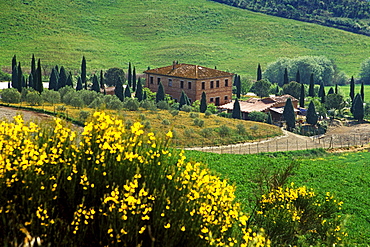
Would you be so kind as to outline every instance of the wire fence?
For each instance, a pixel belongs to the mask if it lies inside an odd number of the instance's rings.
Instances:
[[[303,150],[319,148],[329,149],[334,148],[348,148],[352,146],[362,146],[370,142],[370,133],[365,134],[355,134],[324,136],[307,137],[297,138],[288,138],[290,137],[277,138],[260,142],[250,143],[243,143],[230,145],[205,147],[185,148],[183,149],[190,150],[196,150],[206,152],[210,152],[222,154],[224,153],[235,154],[253,154],[265,152],[275,152],[288,151]]]

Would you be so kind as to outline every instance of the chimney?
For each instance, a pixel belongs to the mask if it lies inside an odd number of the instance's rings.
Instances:
[[[173,61],[173,67],[172,65],[173,68],[171,69],[175,70],[176,66],[176,61]]]
[[[198,78],[198,65],[196,65],[195,68],[195,77]]]

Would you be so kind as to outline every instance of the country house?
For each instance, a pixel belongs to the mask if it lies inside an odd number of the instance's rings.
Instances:
[[[207,103],[213,103],[218,106],[231,102],[232,94],[233,73],[226,72],[197,65],[185,64],[178,64],[174,62],[172,65],[144,71],[146,75],[146,86],[154,92],[157,92],[159,83],[161,82],[164,88],[166,94],[168,94],[173,98],[178,101],[180,100],[181,92],[184,91],[192,103],[193,101],[200,100],[203,91],[206,93]]]

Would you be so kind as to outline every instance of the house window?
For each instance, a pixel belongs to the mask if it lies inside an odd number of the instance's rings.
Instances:
[[[217,80],[216,83],[216,87],[219,88],[219,80]]]
[[[228,101],[228,96],[225,96],[224,99],[224,101]]]
[[[220,105],[220,97],[216,97],[215,100],[215,105],[218,106]]]
[[[228,87],[228,79],[225,79],[225,87]]]
[[[168,79],[168,86],[171,87],[172,87],[172,79]]]
[[[154,79],[151,75],[150,80],[150,84],[154,84]]]
[[[205,90],[205,82],[202,82],[202,87],[201,85],[202,90]]]
[[[210,81],[210,87],[211,89],[214,88],[214,81]]]
[[[157,84],[158,86],[161,81],[161,78],[158,77],[157,80]]]
[[[184,81],[180,81],[180,88],[184,88]]]
[[[188,85],[188,89],[191,89],[191,82],[189,80]]]
[[[210,102],[213,103],[214,102],[214,98],[210,98]]]

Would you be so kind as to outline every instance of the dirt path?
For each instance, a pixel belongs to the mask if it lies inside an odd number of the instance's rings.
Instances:
[[[26,121],[35,120],[39,121],[40,120],[48,119],[52,118],[52,117],[46,114],[38,113],[30,111],[17,109],[9,107],[4,107],[0,106],[0,120],[6,119],[7,120],[13,120],[14,116],[18,115],[22,115],[24,120]]]

